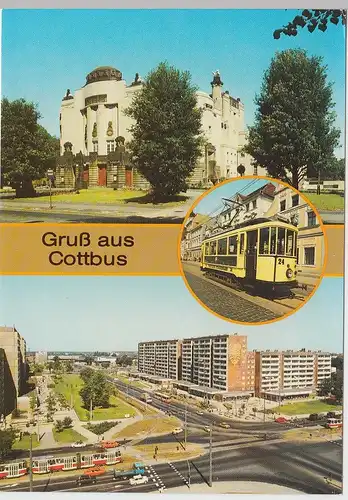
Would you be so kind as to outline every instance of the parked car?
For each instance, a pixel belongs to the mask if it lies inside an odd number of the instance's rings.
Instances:
[[[119,446],[119,443],[115,441],[101,441],[100,445],[101,445],[102,448],[107,449],[115,448]]]
[[[197,414],[200,415],[204,415],[204,412],[202,411],[197,411]]]
[[[129,484],[133,486],[140,484],[147,484],[148,482],[148,477],[146,476],[139,475],[135,476],[129,480]]]
[[[183,430],[182,428],[175,428],[172,433],[175,434],[173,435],[179,434],[184,431]]]
[[[210,426],[206,425],[202,428],[207,432],[210,432]]]
[[[91,484],[89,483],[95,484],[96,482],[96,477],[90,475],[84,474],[85,475],[80,475],[76,481],[76,483],[80,486],[83,484]]]
[[[86,442],[85,444],[84,442],[80,440],[81,441],[74,442],[71,446],[71,447],[76,448],[82,448],[86,446]]]

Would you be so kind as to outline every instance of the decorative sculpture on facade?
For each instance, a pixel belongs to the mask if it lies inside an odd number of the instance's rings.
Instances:
[[[109,136],[109,137],[113,135],[113,130],[112,121],[109,121],[108,124],[107,132],[107,136]]]
[[[73,95],[72,97],[70,89],[67,89],[65,97],[64,96],[63,100],[68,100],[73,99]]]
[[[67,153],[72,153],[72,143],[70,142],[66,142],[64,145],[64,152]]]
[[[96,138],[98,133],[97,132],[97,124],[95,121],[93,126],[92,137],[95,138]]]
[[[221,78],[219,70],[215,70],[217,71],[213,72],[213,81],[211,83],[212,86],[223,86],[223,81],[222,83]]]

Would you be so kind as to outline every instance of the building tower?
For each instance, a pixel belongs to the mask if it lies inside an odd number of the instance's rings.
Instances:
[[[219,70],[216,70],[213,74],[213,79],[211,83],[212,89],[212,97],[214,105],[214,109],[222,111],[222,89],[223,83],[221,80],[221,78]]]

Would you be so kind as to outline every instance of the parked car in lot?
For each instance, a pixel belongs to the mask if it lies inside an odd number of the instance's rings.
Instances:
[[[71,446],[71,447],[76,448],[82,448],[86,446],[86,442],[85,444],[84,442],[80,440],[81,441],[74,442]]]
[[[210,426],[206,425],[206,427],[205,425],[203,429],[207,432],[210,432]]]
[[[90,475],[84,474],[85,475],[80,475],[76,481],[76,483],[80,486],[83,484],[95,484],[96,482],[96,477]]]
[[[129,484],[133,486],[140,484],[147,484],[148,482],[148,477],[146,476],[138,475],[133,477],[129,480]]]
[[[202,411],[197,411],[197,414],[200,415],[204,415],[204,412]]]
[[[275,422],[280,423],[286,423],[289,421],[284,417],[279,417],[275,419]]]
[[[183,430],[182,428],[177,428],[175,429],[174,429],[172,433],[175,434],[173,435],[179,434],[184,431]]]

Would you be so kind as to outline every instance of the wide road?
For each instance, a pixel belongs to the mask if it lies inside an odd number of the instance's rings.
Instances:
[[[14,210],[5,209],[0,211],[0,223],[42,223],[46,222],[59,223],[80,223],[97,224],[102,223],[115,224],[128,223],[147,224],[151,223],[166,224],[179,224],[183,222],[183,217],[144,217],[136,215],[118,216],[104,216],[99,213],[95,215],[80,213],[75,213],[77,214],[56,211],[52,213],[47,211],[44,212],[39,210],[36,211]]]
[[[322,494],[339,493],[338,489],[326,483],[325,476],[341,483],[342,479],[342,449],[330,443],[318,443],[314,444],[281,442],[283,443],[266,443],[262,446],[251,446],[246,448],[217,450],[213,451],[213,485],[223,481],[253,481],[277,484],[295,489],[310,494]],[[169,489],[187,485],[189,470],[191,484],[203,484],[209,481],[209,453],[198,458],[187,461],[169,462],[146,466],[146,474],[149,478],[148,484],[132,487],[127,480],[118,482],[113,481],[112,472],[107,472],[104,476],[98,477],[96,485],[87,485],[80,487],[76,484],[76,476],[63,477],[58,475],[51,475],[39,480],[35,478],[33,492],[52,492],[56,491],[75,492],[155,492],[162,488]],[[21,481],[10,487],[6,486],[0,487],[1,491],[28,491],[30,483]]]

